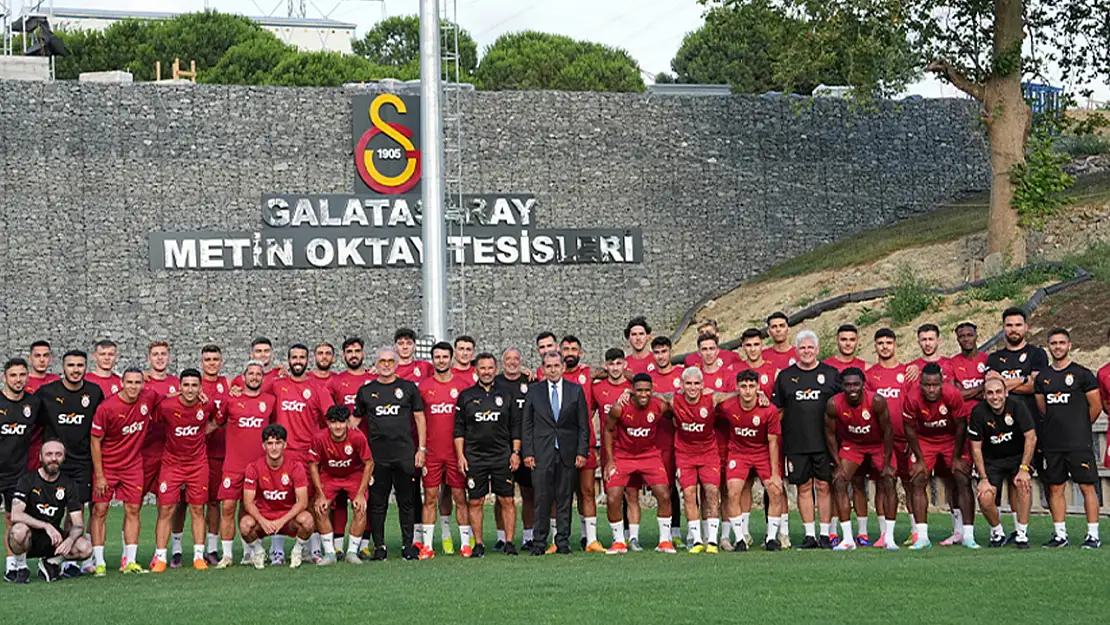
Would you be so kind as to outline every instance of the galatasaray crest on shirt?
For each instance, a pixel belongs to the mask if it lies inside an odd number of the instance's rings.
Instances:
[[[349,444],[344,447],[344,454],[347,455],[351,455],[353,452],[353,447]]]
[[[311,393],[310,389],[307,388],[303,390],[302,395],[306,400],[311,398]]]
[[[825,378],[824,374],[818,374],[817,377],[817,383],[820,384],[824,384],[825,382]]]
[[[863,420],[870,420],[871,416],[869,412],[870,411],[864,410],[862,412],[862,416]]]
[[[263,402],[259,402],[258,406],[260,411],[265,412],[267,408],[266,409],[266,404],[263,400]]]
[[[1070,373],[1066,375],[1065,379],[1065,383],[1068,387],[1072,385],[1074,380],[1073,375]]]
[[[286,486],[290,483],[290,479],[288,474],[287,473],[283,473],[281,477],[281,481],[282,485],[286,485]]]
[[[753,426],[759,426],[760,422],[760,417],[756,416],[754,416],[752,420]]]
[[[399,399],[403,399],[404,395],[403,391],[399,388],[397,388],[394,393],[396,398]]]
[[[81,403],[82,407],[86,408],[89,407],[90,403],[90,399],[88,395],[82,395],[81,399]]]
[[[495,404],[500,408],[503,404],[503,399],[500,397],[495,397]]]

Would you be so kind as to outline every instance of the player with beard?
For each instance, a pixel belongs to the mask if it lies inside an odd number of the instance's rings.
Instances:
[[[575,335],[565,335],[560,342],[560,351],[565,366],[563,376],[564,380],[580,385],[586,398],[588,414],[591,422],[589,430],[589,455],[585,466],[578,470],[579,481],[577,491],[580,522],[581,547],[588,552],[604,553],[605,549],[597,539],[596,496],[595,477],[599,466],[598,453],[597,426],[593,425],[592,418],[595,408],[593,400],[593,377],[589,366],[581,364],[583,353],[581,342]]]
[[[654,388],[661,393],[678,392],[682,389],[682,375],[685,365],[672,363],[672,342],[667,336],[659,336],[652,340],[653,369],[647,373],[652,377]],[[671,479],[671,501],[677,504],[680,492],[675,475],[674,454],[674,426],[671,420],[665,419],[656,429],[657,443],[664,460],[664,465]],[[639,503],[639,493],[642,486],[638,476],[630,479],[630,493],[625,497],[629,504],[626,517],[629,527],[628,548],[633,551],[640,551],[638,531],[641,517],[641,511]],[[672,505],[671,541],[678,549],[685,546],[681,534],[681,506]]]
[[[914,516],[917,538],[911,549],[919,550],[931,547],[927,523],[929,478],[934,477],[950,478],[954,486],[953,494],[962,512],[963,526],[961,534],[962,543],[968,548],[979,549],[974,537],[974,501],[970,484],[970,465],[965,450],[968,411],[959,392],[952,384],[946,384],[939,363],[931,362],[923,366],[919,382],[906,387],[903,406],[905,435],[912,455],[910,470],[914,501]]]
[[[91,545],[85,536],[81,502],[77,495],[77,488],[60,470],[65,458],[65,448],[59,441],[49,440],[41,447],[40,468],[23,475],[18,482],[7,505],[11,510],[12,525],[7,541],[15,560],[15,570],[9,568],[4,577],[5,581],[28,584],[30,575],[26,563],[27,557],[39,559],[38,572],[40,578],[52,583],[62,577],[62,562],[67,561],[75,562],[88,557],[91,552]]]
[[[324,557],[318,564],[323,565],[335,564],[337,560],[333,531],[330,521],[330,510],[335,507],[340,491],[353,503],[354,515],[345,561],[350,564],[361,564],[358,554],[358,541],[355,537],[361,535],[366,527],[368,486],[375,466],[366,437],[356,428],[349,428],[350,408],[344,404],[337,404],[329,408],[326,414],[328,424],[327,429],[316,434],[310,451],[309,476],[316,492],[316,500],[312,510],[317,529],[322,537]]]
[[[317,345],[314,349],[313,356],[314,368],[309,376],[312,381],[316,383],[317,387],[320,392],[330,394],[330,381],[333,376],[332,367],[335,360],[335,350],[333,345],[325,342]]]
[[[1013,542],[1018,549],[1030,548],[1027,532],[1031,505],[1031,465],[1036,443],[1036,436],[1034,422],[1022,403],[1007,395],[1004,383],[1000,377],[992,377],[983,384],[984,401],[973,408],[969,419],[968,432],[974,461],[980,477],[977,492],[980,509],[991,527],[990,547],[997,548]],[[1004,482],[1008,487],[1011,506],[1015,513],[1015,531],[1007,538],[1002,527],[998,507]]]
[[[719,349],[718,359],[723,366],[737,370],[739,365],[743,359],[739,353],[728,349]],[[718,337],[718,345],[720,342],[720,336],[718,328],[718,321],[708,318],[701,321],[697,327],[697,335],[711,334]]]
[[[122,500],[124,509],[124,550],[120,571],[126,574],[147,572],[137,562],[137,544],[140,533],[140,511],[143,493],[143,472],[141,450],[157,398],[155,393],[144,388],[144,376],[142,370],[132,367],[123,372],[121,390],[101,403],[94,415],[91,431],[90,448],[93,467],[93,507],[90,523],[96,577],[103,577],[107,571],[103,552],[109,503],[114,498]]]
[[[0,394],[0,501],[5,507],[5,527],[12,528],[10,513],[13,493],[21,476],[27,472],[28,458],[32,436],[32,425],[45,423],[41,398],[24,392],[29,369],[27,362],[21,358],[12,358],[5,363],[3,369],[3,388]],[[13,564],[9,553],[8,570],[12,568]]]
[[[441,488],[446,484],[456,508],[456,518],[460,533],[461,554],[468,558],[470,553],[471,529],[467,514],[466,477],[460,470],[455,448],[456,406],[463,391],[472,386],[469,376],[452,368],[453,350],[450,343],[438,342],[432,348],[433,376],[422,381],[419,388],[426,418],[427,457],[422,474],[424,493],[422,509],[422,524],[416,544],[421,560],[434,557],[433,541],[438,506],[440,510],[439,520],[444,554],[454,553],[450,522],[450,505],[445,516],[439,503]]]
[[[596,381],[592,386],[593,403],[597,411],[599,423],[604,424],[612,407],[626,391],[631,391],[631,385],[626,376],[626,363],[623,350],[611,347],[605,354],[604,379]],[[641,515],[638,492],[641,485],[638,481],[631,481],[630,488],[626,489],[624,503],[626,524],[629,533],[627,544],[629,550],[642,551],[638,540]],[[603,447],[599,463],[605,467],[609,462]],[[669,351],[669,340],[665,337],[656,337],[665,340]],[[653,362],[652,373],[656,370]],[[667,363],[670,364],[668,352]]]
[[[515,348],[508,348],[503,352],[501,362],[501,371],[495,378],[496,383],[506,385],[512,391],[516,407],[522,414],[529,381],[528,376],[524,370],[521,352]],[[532,486],[531,471],[522,463],[514,474],[514,479],[519,489],[522,502],[521,515],[523,528],[521,551],[531,552],[534,533],[534,490]],[[496,516],[498,543],[494,546],[495,551],[502,550],[506,539],[505,522],[498,509]]]
[[[114,372],[118,353],[117,343],[108,339],[101,339],[94,344],[93,357],[94,367],[86,373],[86,378],[101,387],[105,398],[110,397],[121,390],[121,377]]]
[[[1026,312],[1020,308],[1012,307],[1005,310],[1002,315],[1003,329],[1006,344],[1000,349],[990,354],[987,361],[987,369],[996,372],[1005,380],[1008,393],[1023,402],[1039,427],[1042,413],[1038,410],[1034,390],[1034,382],[1039,372],[1043,371],[1049,366],[1048,359],[1043,349],[1030,344],[1025,340],[1028,329]],[[1034,464],[1038,465],[1039,457],[1034,457]]]
[[[31,344],[29,356],[29,370],[25,392],[33,395],[41,386],[60,379],[58,375],[48,371],[52,361],[52,355],[50,343],[44,340],[37,340]],[[35,425],[32,429],[32,440],[29,454],[28,471],[33,471],[38,468],[39,453],[43,440],[43,432],[41,426]]]
[[[782,311],[777,311],[767,317],[767,332],[772,341],[772,345],[763,350],[763,359],[771,362],[777,370],[781,371],[797,362],[797,352],[795,347],[791,345],[789,336],[790,328],[788,317]]]
[[[945,382],[951,381],[952,375],[949,359],[941,355],[939,349],[941,340],[939,327],[932,323],[927,323],[920,326],[917,330],[917,341],[922,355],[907,365],[906,380],[910,382],[916,382],[921,375],[921,371],[926,364],[935,363],[941,368]]]
[[[839,373],[832,367],[817,360],[818,338],[814,332],[805,330],[794,336],[798,362],[779,372],[772,401],[782,412],[782,426],[788,481],[798,487],[798,507],[807,534],[800,549],[832,548],[830,536],[831,504],[829,486],[832,476],[832,463],[828,453],[825,431],[825,411],[829,399],[841,391]],[[814,499],[815,495],[820,522],[820,539],[815,535],[814,518]]]
[[[433,374],[433,368],[431,362],[415,359],[414,355],[416,344],[416,334],[412,329],[403,327],[397,329],[394,334],[394,345],[398,358],[396,373],[397,377],[410,381],[418,385],[425,379],[430,378]]]
[[[495,382],[497,360],[491,353],[481,353],[476,359],[479,382],[459,395],[454,413],[454,444],[458,470],[466,475],[469,500],[468,518],[473,524],[476,540],[473,550],[463,547],[464,557],[482,557],[484,553],[482,519],[485,497],[491,490],[497,499],[497,507],[506,524],[503,550],[506,555],[518,555],[513,541],[516,515],[512,474],[520,465],[521,441],[521,415],[516,406],[511,388]]]
[[[362,419],[368,420],[369,440],[375,468],[370,494],[370,530],[375,546],[370,560],[386,560],[387,554],[384,539],[384,530],[390,492],[395,496],[402,536],[402,557],[407,560],[416,560],[420,554],[413,544],[413,528],[415,521],[413,490],[417,470],[424,469],[426,452],[426,426],[423,403],[417,385],[396,376],[397,355],[393,348],[383,348],[377,351],[377,378],[361,387],[357,394],[353,417],[356,427]],[[364,546],[359,555],[369,555],[369,538],[364,535]],[[416,426],[416,441],[413,440],[413,422]]]
[[[983,385],[987,368],[988,355],[977,350],[977,329],[975,325],[969,322],[962,322],[956,327],[955,334],[961,351],[949,359],[949,367],[952,374],[952,381],[960,391],[965,401],[973,409],[983,397]]]
[[[602,436],[608,462],[603,474],[606,478],[608,518],[613,536],[613,542],[607,554],[627,553],[621,516],[621,504],[630,478],[638,475],[651,489],[658,502],[659,543],[656,550],[665,553],[675,553],[675,546],[667,539],[670,534],[670,486],[657,445],[654,431],[667,409],[663,402],[653,395],[653,384],[650,375],[641,373],[633,376],[631,400],[626,403],[620,402],[611,407]]]
[[[476,383],[478,379],[473,360],[475,350],[476,342],[472,337],[465,335],[457,336],[454,342],[454,358],[453,369],[457,372],[470,376],[472,383]]]
[[[844,324],[838,327],[836,338],[838,352],[831,356],[822,361],[841,372],[850,367],[854,367],[864,371],[868,364],[857,356],[858,344],[858,328],[852,324]]]
[[[84,352],[73,350],[64,354],[62,358],[63,378],[41,386],[36,394],[42,402],[44,421],[42,427],[45,439],[60,441],[66,449],[65,458],[61,466],[62,475],[73,483],[76,490],[76,496],[83,506],[90,505],[92,494],[92,465],[89,442],[93,416],[104,398],[99,386],[85,379],[87,356]],[[81,567],[67,567],[65,574],[71,577],[81,574]],[[92,561],[87,563],[88,572],[92,573]]]
[[[273,394],[272,383],[286,374],[284,368],[273,363],[274,352],[271,340],[262,336],[252,340],[250,360],[262,363],[265,372],[261,392],[268,394]],[[234,397],[241,393],[244,383],[242,374],[232,379],[230,395]]]
[[[244,388],[240,396],[228,398],[225,407],[217,414],[226,433],[226,451],[222,467],[222,477],[217,494],[221,507],[220,529],[222,557],[215,568],[220,569],[227,568],[233,564],[233,543],[237,525],[236,510],[239,506],[238,520],[247,512],[239,505],[242,494],[246,467],[265,455],[263,446],[259,445],[264,428],[271,423],[276,403],[275,397],[271,394],[261,392],[265,374],[264,364],[253,360],[247,364],[241,377],[244,381]],[[252,549],[243,538],[243,565],[252,562]]]
[[[361,338],[351,337],[344,340],[342,350],[346,370],[336,374],[329,379],[327,390],[335,405],[345,405],[352,410],[358,388],[372,379],[364,366],[364,344]],[[348,503],[345,493],[339,492],[332,512],[331,523],[335,537],[336,557],[343,557],[343,533],[346,528],[348,517]],[[366,435],[366,423],[363,421],[361,432]],[[357,539],[355,545],[357,551],[358,545]]]
[[[897,360],[897,341],[895,333],[889,328],[881,328],[874,333],[874,344],[877,362],[866,370],[866,389],[884,397],[887,404],[893,436],[893,463],[906,493],[912,493],[909,471],[909,454],[904,432],[902,405],[905,379],[906,365]],[[857,517],[866,518],[866,476],[857,474],[853,487]],[[885,503],[887,496],[882,491],[882,480],[878,482],[879,491],[876,498],[876,512],[881,519],[886,517]],[[861,527],[856,540],[859,545],[869,541],[865,522]],[[906,507],[912,517],[913,511],[913,497],[906,497]],[[881,538],[874,546],[884,548],[886,540]],[[907,545],[916,541],[915,532],[911,532]]]
[[[158,515],[156,526],[156,551],[150,572],[159,574],[167,569],[167,544],[170,538],[171,521],[175,508],[181,503],[183,491],[190,512],[192,533],[194,541],[193,567],[197,570],[208,570],[205,554],[205,523],[204,506],[208,501],[208,465],[206,445],[208,435],[218,428],[215,407],[211,404],[201,400],[201,373],[195,369],[187,369],[182,372],[179,394],[163,398],[154,410],[152,421],[160,423],[166,431],[165,452],[157,485]]]
[[[150,368],[144,372],[144,388],[155,393],[157,402],[170,395],[177,394],[181,383],[177,377],[168,372],[170,358],[167,342],[159,340],[149,343],[147,360]],[[145,489],[144,494],[159,495],[157,491],[164,453],[166,436],[164,424],[153,418],[149,423],[142,451]],[[172,563],[173,569],[182,566],[182,540],[187,506],[180,504],[175,511],[172,521],[173,554]],[[156,564],[152,559],[151,568]]]
[[[226,429],[221,425],[227,421],[222,415],[227,403],[230,386],[227,380],[221,373],[223,361],[221,348],[213,343],[202,346],[200,358],[201,366],[201,390],[213,409],[213,417],[219,425],[208,437],[206,445],[209,472],[208,491],[209,500],[206,509],[207,532],[206,537],[206,563],[212,565],[218,564],[219,531],[221,512],[221,505],[218,497],[223,471],[223,462],[226,455]]]
[[[1099,501],[1096,486],[1098,475],[1092,444],[1092,425],[1103,411],[1097,381],[1090,370],[1072,361],[1070,335],[1066,329],[1057,327],[1049,331],[1047,337],[1052,362],[1034,377],[1035,400],[1043,417],[1038,437],[1044,456],[1044,480],[1049,486],[1049,505],[1055,528],[1055,536],[1043,546],[1053,548],[1067,546],[1065,487],[1069,478],[1078,485],[1083,497],[1088,526],[1087,536],[1081,547],[1085,549],[1100,548],[1099,523]]]
[[[883,530],[883,543],[889,551],[898,549],[894,539],[897,504],[895,482],[896,473],[892,458],[893,438],[887,403],[881,395],[865,390],[865,375],[858,367],[849,367],[841,371],[842,392],[829,399],[826,409],[826,436],[828,448],[834,465],[833,489],[844,538],[833,549],[839,551],[856,549],[857,545],[852,538],[848,488],[854,477],[865,465],[881,475],[887,515]]]
[[[655,368],[651,350],[651,329],[645,317],[637,316],[629,321],[624,331],[624,336],[631,349],[626,360],[627,368],[633,375],[637,373],[649,373]]]

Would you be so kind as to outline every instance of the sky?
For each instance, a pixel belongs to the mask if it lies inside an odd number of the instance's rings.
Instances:
[[[482,49],[504,33],[531,29],[562,34],[624,48],[639,62],[647,80],[660,71],[670,71],[670,61],[681,44],[683,36],[701,26],[703,7],[694,0],[445,0],[456,4],[459,23],[468,30]],[[288,0],[53,0],[57,7],[184,12],[209,8],[253,16],[288,15]],[[305,0],[308,17],[326,17],[358,24],[360,34],[386,15],[410,15],[418,12],[419,0]],[[958,97],[961,93],[952,86],[932,78],[928,78],[910,87],[908,93],[931,97]],[[1100,83],[1078,86],[1093,89],[1097,101],[1110,101],[1110,85],[1107,79]],[[303,0],[292,0],[297,6]]]

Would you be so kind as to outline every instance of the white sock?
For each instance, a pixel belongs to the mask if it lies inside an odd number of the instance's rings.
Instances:
[[[423,524],[422,529],[423,544],[431,549],[434,538],[435,523]]]
[[[667,541],[671,531],[671,519],[669,515],[668,517],[658,519],[659,532],[660,542]]]
[[[707,531],[706,539],[709,544],[717,544],[718,542],[720,521],[719,517],[713,517],[707,520],[708,531]]]
[[[1063,539],[1067,539],[1067,532],[1065,522],[1054,522],[1055,535]]]
[[[125,545],[125,553],[128,563],[137,563],[137,545],[135,544]]]
[[[194,550],[193,559],[194,561],[199,559],[203,560],[205,556],[205,544],[198,544],[194,543]]]
[[[723,522],[721,529],[721,534],[724,538],[729,539],[734,527],[738,527],[740,517],[732,517]]]
[[[347,542],[347,554],[357,554],[360,547],[361,541],[360,537],[353,535],[348,535]]]
[[[320,534],[323,554],[329,556],[334,555],[335,550],[334,543],[334,534],[332,533]]]
[[[859,536],[868,536],[869,532],[868,527],[868,516],[860,516],[862,517],[857,517],[858,533]]]
[[[821,536],[830,536],[830,523],[820,523],[819,526]]]
[[[423,526],[420,522],[413,525],[413,543],[424,543],[423,534]]]
[[[6,571],[15,570],[16,557],[8,555],[6,559]]]
[[[837,516],[833,516],[829,525],[830,531],[831,533],[835,533],[835,529],[838,525],[839,519]],[[826,532],[822,531],[822,535],[826,535]]]
[[[842,531],[841,541],[846,542],[854,542],[852,535],[852,526],[850,520],[846,520],[841,522],[841,533]]]
[[[953,534],[962,534],[963,528],[962,510],[956,508],[951,513],[951,517],[953,530]]]
[[[250,544],[244,539],[240,537],[241,548],[244,555],[249,555],[251,552]]]
[[[96,566],[105,566],[104,550],[104,546],[93,546],[93,558]]]
[[[781,517],[773,516],[769,516],[767,521],[766,536],[765,542],[772,540],[777,538],[780,522],[781,524]]]
[[[441,539],[447,539],[451,537],[450,515],[439,515],[439,521],[441,532]]]
[[[333,542],[335,550],[339,552],[343,551],[344,545],[344,535],[340,534],[338,535],[334,535]]]
[[[688,531],[690,534],[690,542],[693,544],[703,544],[701,523],[697,520],[692,520],[688,522]]]
[[[579,516],[580,526],[580,536],[584,538],[587,534],[587,522],[585,517]]]
[[[247,549],[249,553],[254,554],[260,553],[263,554],[265,553],[265,548],[261,538],[257,538],[253,543],[247,543]]]
[[[1003,538],[1005,535],[1003,527],[1000,522],[998,525],[991,526],[990,530],[990,534],[992,539],[996,538]]]
[[[735,517],[730,517],[728,521],[724,524],[731,529],[732,534],[731,538],[735,541],[739,541],[743,539],[743,535],[739,534],[740,522],[740,516]],[[726,539],[731,536],[727,533],[722,534]]]
[[[595,515],[594,517],[588,517],[584,519],[585,537],[586,535],[587,545],[597,541],[597,519]]]
[[[526,542],[532,541],[534,538],[534,529],[530,528],[523,530],[523,541]],[[623,523],[622,526],[623,528]]]
[[[610,522],[610,526],[613,539],[613,543],[624,543],[624,534],[623,521],[619,521],[615,522]]]
[[[16,569],[23,569],[27,568],[26,558],[26,554],[22,554],[14,556],[14,563]]]
[[[207,533],[206,538],[206,548],[207,552],[216,552],[219,542],[219,538],[217,534],[211,533]]]
[[[308,541],[310,552],[315,553],[321,553],[321,534],[314,532],[310,537]]]
[[[785,537],[789,535],[789,513],[784,513],[780,518],[779,526],[779,530],[780,536]]]
[[[298,536],[295,540],[295,544],[294,549],[299,552],[303,552],[305,546],[311,542],[311,537],[307,541],[303,539]]]
[[[459,525],[461,547],[467,547],[470,545],[471,527],[468,525]]]
[[[741,537],[745,537],[749,534],[750,512],[745,512],[740,515],[740,527],[738,532]]]
[[[965,543],[974,542],[974,525],[962,525],[962,538]]]
[[[1088,527],[1087,534],[1088,536],[1097,540],[1099,539],[1099,522],[1093,523],[1088,523]]]
[[[501,542],[506,542],[506,531],[498,529],[497,532],[497,540]],[[594,520],[595,524],[596,524],[596,517]],[[596,533],[596,525],[595,526],[595,535]]]
[[[367,538],[359,538],[359,549],[368,549],[371,541]]]
[[[276,535],[271,538],[270,549],[270,554],[281,554],[283,557],[285,553],[285,541],[286,537],[282,535]]]
[[[549,518],[549,538],[552,544],[554,544],[554,538],[556,533],[557,523],[557,519],[553,518]]]
[[[183,533],[171,533],[171,553],[175,555],[181,554],[183,550],[182,543]]]
[[[917,540],[928,540],[928,523],[919,523],[915,525],[915,530],[917,534]]]
[[[804,521],[803,525],[805,532],[805,536],[816,538],[816,528],[815,523],[811,522],[805,523]]]
[[[222,553],[223,557],[229,559],[233,558],[233,552],[234,540],[221,540]]]
[[[896,520],[884,519],[884,528],[883,539],[886,544],[894,544],[894,533],[896,522]]]
[[[629,524],[629,540],[638,540],[639,536],[639,531],[640,527],[639,524]]]

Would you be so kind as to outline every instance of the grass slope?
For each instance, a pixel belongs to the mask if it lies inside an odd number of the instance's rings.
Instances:
[[[716,556],[646,552],[619,557],[589,554],[510,558],[493,552],[480,562],[439,555],[429,563],[400,561],[395,520],[389,521],[390,561],[320,568],[254,570],[245,568],[201,573],[185,568],[158,575],[122,576],[111,565],[118,562],[120,513],[114,508],[108,531],[108,578],[67,580],[51,586],[36,579],[29,586],[0,586],[0,600],[14,624],[52,623],[77,618],[79,622],[112,624],[193,623],[273,624],[382,622],[395,623],[533,623],[604,622],[608,625],[655,623],[720,622],[796,623],[810,621],[889,624],[991,622],[1001,614],[1020,614],[1022,623],[1053,623],[1066,613],[1069,624],[1104,622],[1107,606],[1104,580],[1110,577],[1110,553],[1071,548],[1058,551],[979,550],[937,546],[925,553],[863,549],[856,552],[723,553]],[[145,510],[140,556],[146,563],[152,552],[153,510]],[[1031,528],[1035,545],[1050,536],[1051,522],[1035,517]],[[936,542],[951,530],[947,515],[933,515],[932,536]],[[642,533],[645,545],[656,544],[655,520],[646,509]],[[1074,540],[1086,531],[1082,518],[1071,518],[1068,526]],[[759,538],[763,533],[762,513],[754,513],[752,534]],[[899,540],[909,532],[909,522],[900,518]],[[609,534],[602,509],[602,541],[608,544]],[[794,518],[794,541],[801,539],[801,525]],[[986,529],[980,517],[978,538],[986,541]]]

